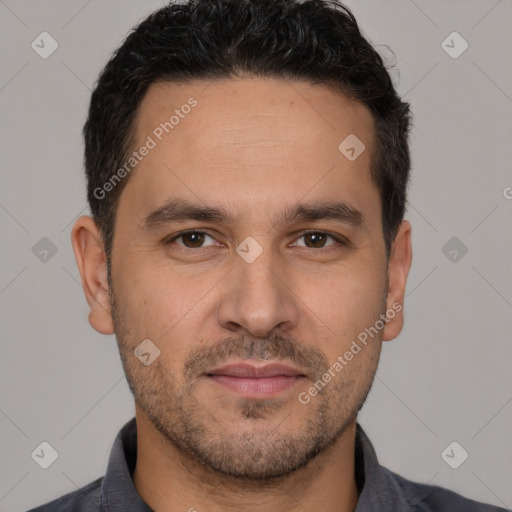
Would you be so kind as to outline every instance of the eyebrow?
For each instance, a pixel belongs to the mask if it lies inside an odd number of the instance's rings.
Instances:
[[[228,209],[221,207],[196,204],[184,199],[172,199],[147,215],[141,224],[141,228],[146,231],[153,231],[169,223],[190,220],[218,223],[233,224],[236,218]],[[365,225],[365,218],[362,212],[344,202],[338,201],[316,201],[312,203],[298,204],[287,208],[282,212],[273,216],[273,225],[283,225],[295,222],[308,222],[322,220],[334,220],[348,225],[356,229],[362,229]]]

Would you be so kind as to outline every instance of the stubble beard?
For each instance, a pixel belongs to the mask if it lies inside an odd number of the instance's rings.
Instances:
[[[272,486],[306,466],[319,455],[329,450],[356,420],[372,386],[380,353],[380,339],[377,351],[371,355],[371,364],[364,367],[364,377],[355,366],[349,374],[346,367],[306,405],[300,404],[295,394],[267,399],[247,399],[240,397],[236,403],[236,421],[226,421],[225,411],[213,409],[194,394],[200,379],[180,380],[162,365],[162,357],[157,358],[150,367],[144,367],[132,353],[138,343],[130,338],[130,332],[124,315],[112,294],[111,299],[113,320],[121,359],[129,387],[137,403],[159,433],[177,452],[182,460],[212,475],[222,476],[243,486]],[[324,355],[316,349],[305,348],[296,342],[280,336],[275,336],[257,343],[243,338],[227,340],[209,350],[207,355],[196,350],[186,361],[192,365],[222,359],[227,353],[243,357],[249,354],[265,359],[277,358],[285,354],[293,354],[291,360],[314,361],[314,373],[319,378],[327,369],[328,363]],[[264,426],[265,421],[272,423],[273,416],[279,413],[291,400],[295,400],[303,415],[299,424],[292,433],[287,427],[287,416],[274,428]],[[237,430],[232,426],[243,421],[244,428]]]

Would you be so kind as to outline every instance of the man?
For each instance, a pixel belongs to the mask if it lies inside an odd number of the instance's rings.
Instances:
[[[402,330],[404,291],[412,257],[410,224],[403,219],[410,165],[408,145],[409,106],[398,98],[380,57],[360,33],[353,15],[345,7],[322,0],[198,0],[167,6],[148,17],[129,36],[104,69],[92,97],[84,134],[88,197],[93,217],[80,217],[73,227],[72,242],[90,310],[89,321],[99,333],[116,335],[125,373],[135,400],[136,417],[124,426],[114,443],[105,477],[36,510],[41,511],[287,511],[499,511],[441,488],[413,483],[381,467],[356,417],[369,392],[377,368],[382,342],[395,338]]]

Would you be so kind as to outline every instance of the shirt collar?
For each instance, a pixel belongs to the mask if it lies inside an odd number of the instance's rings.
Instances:
[[[395,478],[393,473],[380,465],[378,461],[376,453],[370,440],[359,423],[356,426],[355,454],[356,466],[356,475],[359,468],[364,468],[364,485],[360,493],[359,498],[355,512],[375,512],[385,510],[393,510],[397,512],[405,512],[413,510],[410,505],[401,487]]]
[[[152,512],[148,505],[142,500],[133,483],[132,476],[136,463],[137,449],[137,438],[136,419],[133,418],[122,427],[116,437],[110,455],[106,473],[101,486],[101,512]],[[356,471],[358,486],[362,487],[357,506],[354,512],[375,512],[389,509],[398,512],[405,512],[411,510],[403,491],[391,472],[380,465],[373,447],[369,439],[359,423],[356,427],[355,449]]]
[[[122,428],[117,435],[112,447],[105,476],[102,482],[101,491],[101,512],[152,512],[152,509],[145,503],[137,492],[132,479],[132,475],[135,468],[137,453],[137,436],[136,419],[132,417]]]

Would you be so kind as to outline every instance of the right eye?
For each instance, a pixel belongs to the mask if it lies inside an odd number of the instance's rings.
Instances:
[[[207,233],[203,231],[199,230],[186,230],[175,234],[171,236],[171,238],[165,240],[165,245],[169,245],[175,242],[176,240],[181,239],[183,243],[178,243],[178,245],[187,249],[199,249],[203,248],[202,244],[204,243],[205,237],[210,237],[213,241],[213,237]]]

